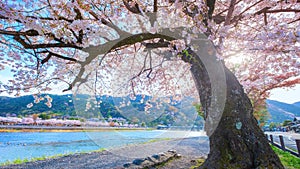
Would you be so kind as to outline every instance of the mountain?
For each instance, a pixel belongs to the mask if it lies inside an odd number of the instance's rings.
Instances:
[[[83,116],[87,118],[98,117],[99,109],[96,110],[93,106],[95,106],[94,101],[90,99],[89,95],[78,95],[74,96],[69,94],[70,95],[58,95],[45,94],[38,96],[43,98],[47,95],[52,98],[52,107],[50,108],[46,105],[47,99],[42,100],[38,103],[34,103],[34,97],[30,95],[18,97],[8,97],[0,96],[0,116],[13,115],[19,115],[24,116],[32,114],[47,113],[54,113],[59,115],[68,116]],[[106,96],[102,96],[97,98],[97,100],[102,102],[99,104],[100,112],[105,112],[104,116],[106,117],[110,116],[115,117],[122,117],[119,112],[115,109],[114,102],[118,98],[114,98]],[[89,109],[86,109],[88,101],[93,108]],[[30,108],[26,106],[31,103],[34,105]]]
[[[15,98],[0,96],[0,116],[24,116],[32,114],[38,114],[42,113],[51,114],[56,114],[62,116],[78,116],[86,119],[95,118],[123,118],[129,121],[144,122],[149,126],[155,126],[159,124],[178,126],[184,126],[194,124],[199,126],[203,125],[203,119],[199,118],[195,106],[192,104],[196,101],[190,97],[185,97],[180,101],[171,97],[163,97],[154,99],[150,96],[142,95],[137,95],[133,98],[129,96],[124,97],[100,96],[94,97],[92,98],[87,95],[48,95],[53,99],[51,108],[47,107],[45,99],[29,108],[26,106],[34,101],[33,96],[24,96]],[[40,95],[40,97],[45,97],[45,95]]]
[[[295,116],[298,117],[300,117],[300,102],[298,102],[291,104],[281,102],[273,100],[267,100],[267,108],[271,116],[271,117],[269,120],[269,122],[277,122],[281,123],[285,120],[293,120]]]
[[[47,107],[46,102],[45,100],[41,101],[42,102],[35,104],[31,109],[27,108],[27,105],[33,102],[34,100],[33,96],[23,96],[14,98],[12,97],[8,97],[0,96],[0,116],[6,116],[6,114],[12,114],[26,116],[24,115],[30,114],[46,112],[50,111],[55,113],[69,115],[74,115],[75,111],[74,110],[74,106],[71,100],[71,95],[52,95],[48,94],[53,100],[52,104],[52,108]]]
[[[293,103],[293,105],[299,107],[300,109],[300,101],[298,102]]]
[[[173,123],[183,123],[183,121],[187,121],[189,123],[193,123],[196,111],[193,105],[194,99],[189,97],[185,97],[180,102],[168,97],[157,99],[159,100],[153,103],[151,96],[146,96],[138,95],[134,98],[130,98],[129,96],[123,97],[99,96],[91,100],[88,95],[52,95],[48,95],[53,99],[51,108],[47,107],[44,100],[30,108],[26,108],[28,104],[33,102],[34,100],[33,96],[11,97],[0,96],[0,116],[13,115],[19,115],[24,116],[36,113],[54,113],[60,115],[75,116],[79,116],[87,118],[94,118],[92,117],[103,118],[114,117],[116,118],[121,117],[129,120],[137,117],[139,119],[145,121],[154,125],[160,123],[166,124]],[[300,102],[296,102],[292,104],[285,103],[273,100],[267,100],[267,108],[271,116],[268,122],[277,122],[281,123],[285,120],[293,120],[295,116],[300,118]],[[148,114],[145,110],[145,106],[149,103],[152,105],[149,109]],[[92,105],[90,109],[86,109],[88,102]],[[167,102],[163,101],[165,100],[170,100]],[[98,107],[94,105],[98,103]]]

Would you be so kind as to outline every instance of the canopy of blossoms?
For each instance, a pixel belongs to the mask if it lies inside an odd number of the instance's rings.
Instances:
[[[264,0],[223,0],[217,1],[213,7],[209,1],[156,0],[152,1],[120,0],[87,0],[63,1],[58,0],[22,1],[16,1],[2,0],[0,4],[0,69],[11,71],[14,75],[11,79],[0,84],[0,91],[18,95],[22,92],[39,93],[48,92],[59,85],[61,90],[69,90],[82,83],[92,81],[87,87],[98,94],[135,93],[153,94],[152,91],[163,91],[168,95],[177,95],[179,89],[181,94],[193,93],[193,86],[186,88],[178,88],[193,79],[188,73],[189,65],[183,62],[177,57],[171,57],[181,51],[195,38],[195,34],[204,33],[215,44],[219,58],[225,60],[226,64],[236,75],[253,101],[254,106],[259,105],[268,97],[270,90],[280,87],[288,87],[300,83],[299,75],[300,65],[299,61],[300,49],[299,39],[300,33],[300,2],[296,0],[272,0],[268,1]],[[186,29],[181,30],[186,40],[176,42],[164,36],[156,36],[156,34],[167,28],[175,29],[179,27],[185,27]],[[147,50],[154,44],[169,48],[157,50]],[[137,35],[148,31],[143,38],[139,40]],[[51,108],[51,102],[47,101],[48,105]],[[168,40],[170,42],[160,41],[162,39]],[[114,84],[115,88],[111,88],[110,84]],[[162,86],[158,88],[152,87],[158,85]],[[176,43],[176,50],[172,49]]]

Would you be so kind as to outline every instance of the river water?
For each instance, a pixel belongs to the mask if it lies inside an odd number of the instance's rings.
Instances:
[[[37,157],[58,155],[59,154],[65,154],[90,151],[95,150],[103,148],[107,149],[124,146],[130,144],[141,143],[146,142],[153,139],[168,138],[176,138],[191,137],[201,135],[197,132],[172,132],[164,130],[155,130],[151,131],[111,131],[89,132],[24,132],[4,133],[0,133],[0,163],[3,163],[7,161],[13,161],[17,159],[31,159]]]

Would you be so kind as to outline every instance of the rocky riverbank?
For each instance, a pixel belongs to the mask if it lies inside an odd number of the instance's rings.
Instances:
[[[209,151],[209,146],[207,137],[192,137],[194,138],[175,139],[158,141],[149,143],[125,146],[121,148],[117,148],[103,151],[104,152],[97,152],[81,154],[75,154],[53,159],[49,159],[41,161],[30,162],[18,165],[12,165],[4,166],[0,167],[1,168],[11,168],[46,169],[52,168],[75,169],[83,168],[92,169],[96,168],[107,169],[111,169],[113,168],[118,169],[126,167],[126,164],[132,164],[135,160],[140,159],[144,159],[148,157],[157,155],[168,152],[168,150],[174,150],[177,152],[170,155],[175,157],[162,163],[165,163],[154,168],[169,169],[184,169],[188,168],[194,164],[196,159],[201,158],[205,158]],[[181,156],[178,159],[178,153]]]

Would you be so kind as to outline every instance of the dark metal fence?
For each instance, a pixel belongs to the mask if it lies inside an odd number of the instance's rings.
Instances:
[[[300,139],[295,139],[295,142],[297,150],[291,149],[291,148],[286,146],[285,143],[284,137],[282,135],[276,136],[271,135],[273,134],[267,135],[269,134],[265,134],[267,139],[268,139],[271,144],[283,150],[284,151],[286,151],[297,157],[300,157]],[[275,137],[279,137],[279,142],[275,141],[274,142],[275,138]]]

